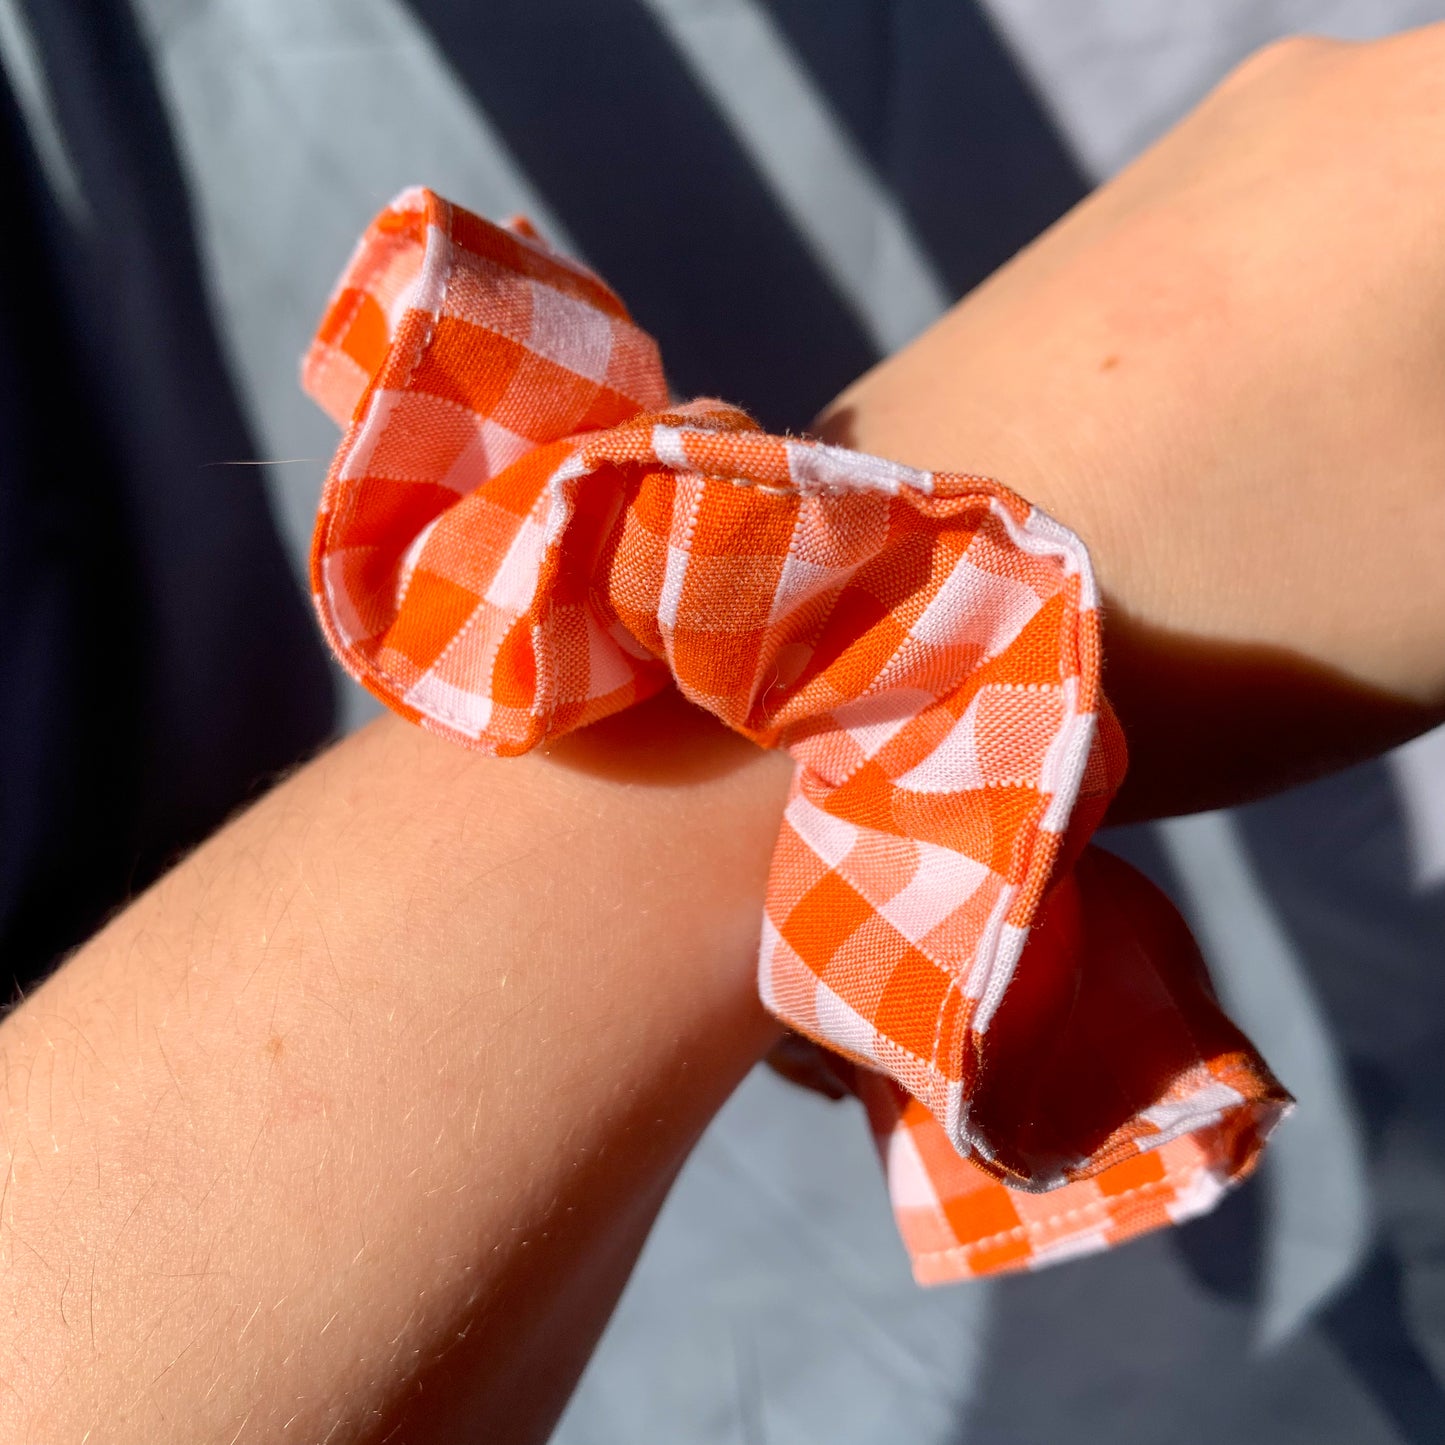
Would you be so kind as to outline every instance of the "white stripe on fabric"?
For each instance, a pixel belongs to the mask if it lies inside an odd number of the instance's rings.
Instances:
[[[580,449],[568,456],[548,479],[545,489],[533,505],[533,517],[540,510],[545,510],[545,546],[552,547],[559,543],[575,511],[573,491],[568,485],[588,472],[589,468],[584,454]]]
[[[1049,1265],[1103,1251],[1111,1246],[1106,1227],[1102,1227],[1073,1231],[1049,1243],[1039,1243],[1035,1237],[1030,1239],[1031,1252],[1028,1263],[1030,1269],[1039,1269]]]
[[[935,700],[933,694],[920,689],[897,688],[884,692],[872,693],[836,707],[832,713],[834,719],[848,734],[867,758],[873,758],[927,706]]]
[[[490,695],[471,692],[449,684],[431,671],[422,676],[404,696],[403,701],[427,717],[478,738],[489,724],[493,705]]]
[[[1058,833],[1065,831],[1075,806],[1097,730],[1097,714],[1077,712],[1078,679],[1071,677],[1065,679],[1062,688],[1066,716],[1064,724],[1051,742],[1041,769],[1040,791],[1050,798],[1040,828]]]
[[[403,392],[379,388],[372,393],[367,411],[353,443],[348,450],[345,461],[338,474],[342,480],[354,480],[368,476],[377,445],[386,431],[392,413],[405,396]]]
[[[825,983],[820,980],[817,984],[815,995],[815,1010],[820,1029],[828,1039],[842,1048],[870,1059],[875,1057],[878,1032],[873,1023],[859,1014]]]
[[[512,432],[489,417],[482,419],[475,441],[470,441],[441,479],[441,484],[461,494],[469,492],[534,448],[534,443]]]
[[[928,645],[943,646],[972,642],[984,647],[986,658],[997,657],[1011,644],[1043,606],[1035,591],[1022,583],[975,566],[964,556],[959,559],[909,631],[913,638]]]
[[[909,1128],[897,1125],[888,1132],[885,1158],[889,1198],[895,1208],[905,1208],[938,1210],[938,1197]]]
[[[322,584],[328,613],[342,643],[347,647],[369,634],[354,606],[346,580],[346,565],[359,549],[327,552],[322,559]]]
[[[1064,576],[1079,575],[1081,580],[1079,606],[1084,610],[1095,610],[1098,605],[1097,587],[1087,547],[1077,535],[1042,511],[1033,507],[1021,525],[1001,502],[991,499],[990,509],[1001,520],[1009,536],[1021,550],[1036,556],[1051,556],[1060,559]]]
[[[900,789],[918,793],[947,794],[983,788],[984,782],[976,747],[975,730],[981,694],[976,694],[963,714],[923,760],[896,781]]]
[[[1003,891],[987,926],[977,951],[975,965],[965,986],[965,994],[972,997],[977,989],[978,1003],[971,1023],[977,1033],[985,1032],[1011,981],[1028,936],[1028,930],[1006,922],[1007,912],[1017,890],[1009,887]]]
[[[537,354],[595,383],[605,382],[613,349],[614,329],[611,319],[592,305],[565,294],[541,282],[532,281],[530,285],[531,299],[531,323],[526,346]]]
[[[615,620],[609,629],[609,634],[620,650],[625,654],[639,660],[656,661],[653,653],[638,641],[620,620]]]
[[[669,631],[676,629],[678,611],[690,555],[683,549],[668,545],[664,576],[658,606],[658,618],[661,627]]]
[[[468,435],[446,471],[434,483],[463,496],[536,445],[490,420],[465,411]],[[341,475],[345,480],[388,474],[375,470],[375,450],[390,424],[390,414],[398,401],[405,401],[412,416],[412,426],[418,424],[419,397],[413,393],[381,391],[374,394],[375,417],[370,417],[356,444],[348,453]],[[420,398],[421,404],[457,415],[466,410],[437,398]],[[390,479],[430,483],[434,478],[412,474]],[[394,471],[399,458],[393,433],[389,450]]]
[[[594,615],[590,611],[584,616],[589,655],[589,698],[602,697],[630,683],[634,677],[634,670],[627,661],[621,649],[609,631],[603,629]]]
[[[687,470],[690,465],[683,443],[683,434],[681,429],[658,424],[653,427],[652,440],[653,451],[660,463],[676,469]]]
[[[415,570],[427,542],[441,520],[440,514],[421,529],[408,547],[403,555],[399,571],[394,604],[398,612],[403,604]]]
[[[1211,1211],[1229,1187],[1227,1178],[1210,1169],[1202,1168],[1182,1183],[1177,1178],[1171,1181],[1176,1192],[1173,1199],[1165,1201],[1165,1208],[1172,1222],[1182,1223]]]
[[[940,315],[951,302],[949,290],[896,202],[851,138],[762,5],[753,0],[644,0],[766,181],[798,233],[883,355],[900,348]]]
[[[966,902],[992,874],[988,865],[965,855],[927,842],[916,842],[919,853],[916,871],[905,888],[876,910],[915,945]]]
[[[545,548],[545,534],[543,526],[529,516],[521,522],[485,594],[485,600],[491,605],[516,616],[524,615],[535,598],[540,567]]]
[[[945,1084],[943,1126],[946,1134],[955,1149],[965,1157],[975,1157],[991,1161],[992,1154],[984,1140],[971,1137],[968,1130],[970,1100],[965,1097],[962,1081],[950,1080]]]
[[[454,247],[450,236],[434,223],[428,223],[422,268],[413,291],[398,302],[401,315],[411,308],[425,312],[436,318],[441,317],[448,282],[454,263]]]
[[[792,551],[785,558],[773,598],[768,619],[768,626],[774,626],[808,602],[844,585],[855,572],[856,568],[841,568],[822,566],[804,561]]]
[[[829,867],[835,867],[845,858],[856,842],[859,833],[855,826],[818,808],[800,792],[790,802],[785,812],[785,817],[802,839]]]
[[[887,493],[895,496],[905,485],[926,494],[933,491],[933,475],[887,459],[828,445],[790,440],[785,444],[791,479],[800,491]]]
[[[1160,1147],[1175,1138],[1218,1122],[1226,1111],[1243,1103],[1243,1095],[1226,1084],[1215,1080],[1180,1099],[1166,1099],[1140,1112],[1139,1117],[1159,1130],[1159,1134],[1138,1139],[1138,1147],[1145,1152]]]
[[[776,951],[781,941],[781,935],[764,909],[757,972],[759,995],[764,1007],[775,1013],[779,1012],[773,985],[774,968],[773,964]]]

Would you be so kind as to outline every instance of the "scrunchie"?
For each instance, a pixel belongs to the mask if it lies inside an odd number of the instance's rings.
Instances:
[[[303,367],[306,389],[346,430],[325,485],[312,552],[312,589],[325,633],[346,669],[396,712],[468,747],[510,756],[618,711],[670,685],[760,746],[786,748],[798,764],[770,871],[758,969],[762,999],[783,1022],[828,1050],[869,1113],[916,1278],[931,1282],[1039,1264],[1097,1249],[1204,1210],[1249,1170],[1289,1098],[1217,1005],[1187,930],[1159,893],[1119,860],[1083,847],[1124,774],[1124,739],[1100,691],[1097,601],[1086,548],[1065,528],[989,479],[928,472],[805,439],[765,435],[747,415],[714,399],[672,405],[655,345],[601,280],[543,244],[523,221],[499,229],[423,190],[407,191],[372,223],[342,276]]]

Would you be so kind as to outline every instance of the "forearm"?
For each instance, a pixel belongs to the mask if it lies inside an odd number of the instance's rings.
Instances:
[[[674,1172],[713,1111],[776,1033],[755,999],[753,969],[764,882],[791,766],[664,702],[579,735],[549,756],[490,762],[386,720],[306,768],[172,873],[0,1026],[6,1175],[0,1189],[0,1437],[46,1441],[372,1440],[404,1423],[406,1441],[537,1439],[564,1398]],[[1279,116],[1217,106],[1010,267],[926,340],[849,392],[825,423],[832,438],[931,467],[988,471],[1075,525],[1094,548],[1108,597],[1106,686],[1126,703],[1140,812],[1227,801],[1329,762],[1366,754],[1440,710],[1442,458],[1435,337],[1413,321],[1441,309],[1406,268],[1380,296],[1355,284],[1398,195],[1439,195],[1414,174],[1390,178],[1347,233],[1327,186],[1278,211],[1278,178],[1332,174],[1308,144],[1322,115],[1366,139],[1384,77],[1359,88],[1358,124],[1332,95]],[[1392,143],[1349,172],[1357,180],[1416,153]],[[1295,241],[1333,228],[1343,244],[1300,253]]]
[[[0,1437],[52,1441],[371,1440],[406,1419],[405,1440],[451,1439],[465,1420],[486,1439],[535,1438],[562,1401],[693,1138],[775,1033],[755,998],[753,967],[764,880],[789,768],[665,701],[538,757],[502,762],[476,757],[388,718],[331,751],[222,832],[104,931],[4,1023],[6,1176],[0,1218],[5,1310],[0,1315]]]
[[[1105,688],[1130,736],[1131,769],[1112,816],[1152,816],[1234,803],[1367,757],[1445,718],[1445,429],[1439,424],[1445,273],[1439,262],[1441,221],[1425,198],[1439,195],[1445,116],[1437,82],[1445,25],[1368,46],[1298,41],[1255,56],[1181,125],[970,295],[930,332],[847,390],[821,422],[826,438],[921,466],[995,474],[1087,541],[1104,596]]]

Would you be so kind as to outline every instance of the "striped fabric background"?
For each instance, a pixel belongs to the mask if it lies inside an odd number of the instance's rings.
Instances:
[[[1442,16],[1426,0],[991,0],[567,0],[463,6],[432,0],[0,0],[0,127],[15,204],[4,243],[69,329],[46,380],[87,416],[67,463],[97,517],[146,518],[123,557],[110,545],[38,566],[60,475],[44,422],[48,399],[13,362],[29,296],[0,314],[0,599],[25,625],[0,665],[0,738],[11,760],[0,798],[0,946],[33,973],[67,944],[44,920],[85,918],[326,731],[332,699],[296,584],[331,432],[296,387],[296,362],[350,240],[393,192],[421,180],[486,215],[522,211],[613,280],[661,343],[679,390],[727,395],[775,427],[798,426],[843,383],[910,335],[1186,109],[1234,60],[1273,35],[1304,27],[1360,36]],[[1112,844],[1162,881],[1189,912],[1231,1008],[1302,1103],[1261,1176],[1210,1220],[1036,1277],[920,1294],[910,1281],[858,1121],[759,1072],[729,1105],[683,1176],[557,1438],[568,1445],[674,1439],[721,1445],[894,1440],[999,1444],[1223,1440],[1409,1445],[1445,1435],[1445,740],[1440,734],[1349,774],[1253,807],[1114,835]],[[106,725],[69,671],[38,664],[58,656],[142,656],[144,706]],[[77,626],[79,590],[98,564],[121,569],[132,608],[96,637]],[[125,848],[104,851],[65,766],[82,752]],[[123,281],[118,311],[97,309],[96,267]],[[208,674],[195,660],[225,649],[242,660],[235,680]],[[47,743],[22,725],[36,714],[63,720]],[[780,309],[809,319],[780,337],[766,322]],[[367,708],[337,683],[340,715],[354,723]],[[265,701],[284,692],[308,700],[289,712]]]

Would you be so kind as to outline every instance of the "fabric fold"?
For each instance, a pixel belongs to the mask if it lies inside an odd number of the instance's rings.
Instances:
[[[1099,690],[1098,604],[1086,548],[1068,530],[989,478],[925,472],[802,438],[767,436],[741,411],[709,398],[672,406],[657,349],[606,285],[519,225],[502,229],[419,189],[402,194],[368,229],[334,293],[302,370],[306,388],[346,430],[324,489],[312,553],[312,587],[325,633],[346,668],[397,713],[467,746],[508,756],[623,709],[671,684],[747,738],[788,751],[798,765],[771,866],[758,969],[762,999],[786,1024],[838,1057],[838,1070],[868,1109],[916,1276],[928,1282],[1046,1263],[1200,1212],[1249,1170],[1289,1098],[1219,1009],[1189,934],[1166,900],[1131,868],[1085,845],[1125,772],[1123,735]]]

